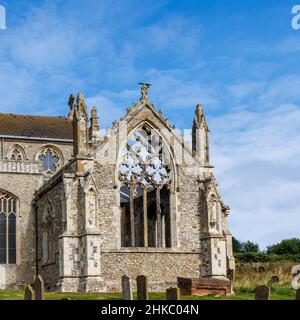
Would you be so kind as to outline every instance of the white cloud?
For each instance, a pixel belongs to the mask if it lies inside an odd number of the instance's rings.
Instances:
[[[263,247],[280,239],[299,236],[300,224],[300,203],[298,202],[300,186],[300,165],[299,161],[300,155],[300,108],[295,105],[288,104],[279,106],[271,110],[263,112],[243,111],[210,119],[212,129],[212,153],[213,161],[224,199],[232,207],[232,214],[229,220],[233,234],[239,239],[256,241]]]

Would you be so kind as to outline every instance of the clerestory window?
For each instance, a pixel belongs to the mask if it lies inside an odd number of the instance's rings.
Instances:
[[[17,147],[16,147],[12,150],[11,155],[11,160],[19,161],[23,160],[23,156],[21,150]]]
[[[57,171],[61,166],[61,157],[58,151],[55,149],[51,147],[46,147],[39,152],[38,159],[41,163],[43,167],[43,171],[46,173],[51,174]]]

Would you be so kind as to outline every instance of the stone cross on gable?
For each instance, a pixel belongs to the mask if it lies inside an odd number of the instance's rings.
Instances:
[[[148,101],[148,90],[151,86],[152,85],[148,83],[144,83],[142,82],[138,84],[141,86],[141,96],[140,100],[141,102],[144,101]]]

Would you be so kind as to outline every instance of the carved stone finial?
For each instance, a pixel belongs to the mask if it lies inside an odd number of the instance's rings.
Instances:
[[[78,93],[77,97],[77,101],[76,101],[78,106],[85,106],[85,102],[84,97],[82,93]]]
[[[142,82],[138,84],[141,86],[141,96],[140,100],[141,102],[144,101],[148,101],[148,90],[151,86],[152,85],[148,83],[144,83]]]
[[[198,104],[197,104],[195,112],[196,115],[201,116],[203,115],[203,107],[200,103]]]
[[[203,107],[201,104],[197,104],[195,111],[194,124],[197,128],[200,128],[201,124],[205,123],[206,125],[206,123]]]
[[[70,108],[70,111],[72,109],[74,104],[75,98],[73,95],[74,94],[70,94],[70,95],[69,99],[68,104]]]
[[[113,120],[112,123],[113,129],[115,129],[117,127],[118,123],[116,120]]]
[[[92,110],[91,111],[91,117],[93,118],[97,118],[97,111],[96,106],[93,106]]]
[[[95,143],[100,136],[99,129],[99,125],[98,121],[97,110],[96,106],[94,106],[91,111],[90,125],[89,132],[89,139],[93,142]]]

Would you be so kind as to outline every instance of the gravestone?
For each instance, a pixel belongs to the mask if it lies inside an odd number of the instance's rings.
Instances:
[[[265,272],[265,267],[261,266],[258,267],[258,272],[260,273]]]
[[[296,300],[300,300],[300,288],[296,290]]]
[[[148,284],[147,277],[143,275],[139,275],[138,277],[137,275],[137,299],[140,300],[148,300]]]
[[[24,299],[25,300],[34,300],[34,292],[31,286],[31,284],[30,286],[29,284],[25,286]]]
[[[122,278],[122,288],[123,300],[133,300],[133,297],[131,284],[131,280],[127,275],[123,275]]]
[[[255,300],[269,300],[270,298],[270,287],[269,287],[266,285],[261,285],[257,287],[255,291]]]
[[[271,277],[271,282],[276,283],[278,283],[280,280],[279,276],[275,275]]]
[[[45,300],[44,283],[44,282],[41,276],[39,275],[38,275],[35,280],[35,300]]]
[[[166,290],[166,296],[167,300],[180,300],[180,290],[179,288],[175,288],[171,287],[167,289]]]

